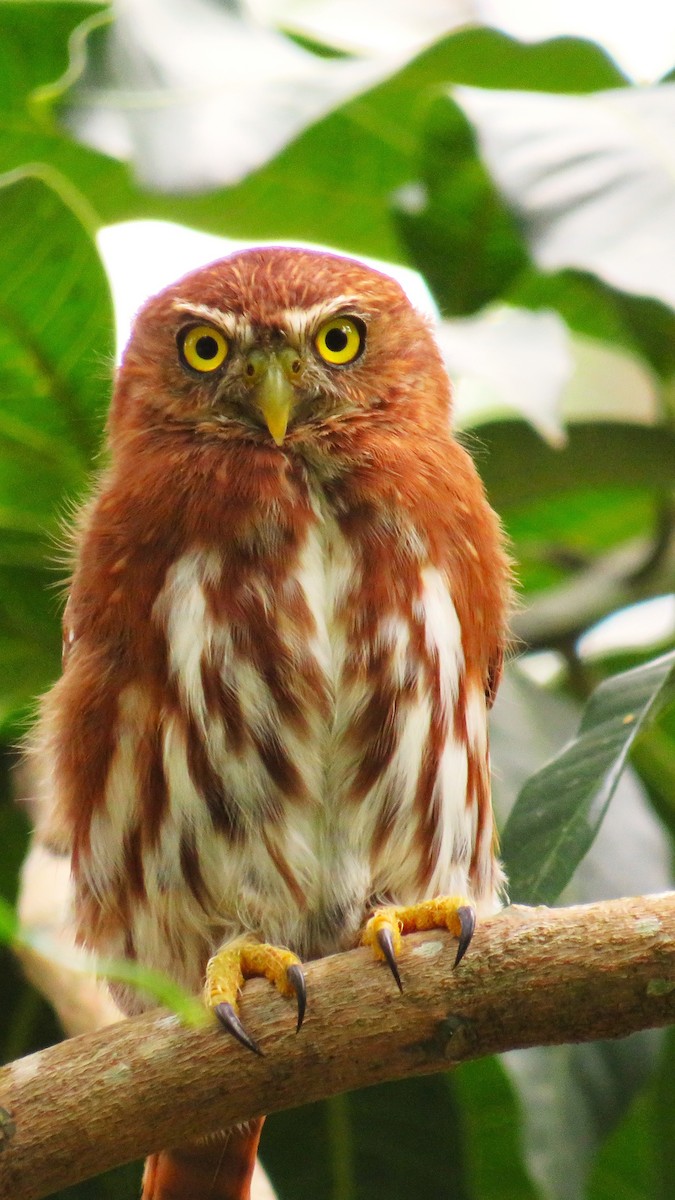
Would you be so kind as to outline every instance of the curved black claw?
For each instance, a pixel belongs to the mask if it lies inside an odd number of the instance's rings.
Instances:
[[[300,1031],[305,1016],[307,995],[306,990],[306,983],[302,967],[298,964],[293,964],[287,968],[286,975],[288,980],[296,995],[298,1012],[297,1019],[296,1033]]]
[[[457,914],[460,924],[460,931],[456,956],[454,964],[454,969],[458,966],[465,954],[471,942],[476,926],[476,914],[474,908],[468,905],[463,905],[457,908]]]
[[[228,1003],[223,1002],[214,1006],[214,1012],[224,1029],[232,1035],[243,1046],[259,1056],[264,1056],[262,1051],[258,1045],[247,1033],[232,1005]]]
[[[402,992],[403,988],[398,968],[391,930],[384,926],[377,931],[376,938],[379,946],[390,969],[400,992]]]

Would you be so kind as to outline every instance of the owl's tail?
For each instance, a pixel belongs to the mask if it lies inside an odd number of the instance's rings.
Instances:
[[[153,1154],[146,1160],[141,1200],[250,1200],[252,1177],[264,1118],[260,1118],[243,1126],[231,1129],[220,1138]]]

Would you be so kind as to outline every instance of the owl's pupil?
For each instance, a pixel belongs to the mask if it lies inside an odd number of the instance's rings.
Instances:
[[[211,336],[206,335],[201,337],[197,340],[195,349],[198,356],[204,360],[209,360],[214,358],[218,352],[218,345],[215,339]]]
[[[348,339],[347,333],[341,328],[333,328],[326,333],[325,338],[325,343],[328,349],[333,352],[339,352],[345,349],[347,345]]]

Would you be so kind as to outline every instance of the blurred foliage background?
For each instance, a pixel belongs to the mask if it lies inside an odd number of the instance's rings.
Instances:
[[[573,902],[669,888],[675,830],[675,711],[672,705],[675,554],[675,73],[650,87],[632,84],[601,46],[569,37],[529,45],[470,22],[471,4],[391,3],[242,4],[232,0],[137,0],[114,7],[88,2],[0,2],[0,895],[13,904],[29,826],[26,806],[10,798],[17,744],[37,696],[57,674],[60,642],[55,541],[64,512],[84,494],[100,440],[114,359],[114,312],[95,234],[108,223],[156,218],[231,238],[303,240],[386,260],[420,271],[439,311],[439,337],[456,385],[457,421],[509,532],[522,590],[515,626],[520,656],[510,666],[493,719],[496,804],[504,832],[504,851],[514,900]],[[451,1075],[379,1087],[269,1119],[262,1155],[282,1199],[389,1200],[672,1200],[675,1187],[675,1037],[649,1032],[622,1041],[519,1052],[466,1065]],[[0,1047],[7,1061],[60,1037],[54,1017],[5,950],[0,975]],[[137,1194],[138,1165],[62,1192],[59,1200],[128,1200]],[[127,257],[109,266],[119,279],[137,266]]]

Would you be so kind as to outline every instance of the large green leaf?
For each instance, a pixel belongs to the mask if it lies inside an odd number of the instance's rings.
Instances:
[[[563,895],[564,903],[581,903],[666,890],[671,886],[672,868],[670,845],[666,832],[652,809],[640,780],[631,765],[621,775],[611,804],[593,845],[578,865]],[[517,798],[529,779],[559,754],[574,738],[583,706],[565,695],[534,682],[519,661],[507,666],[491,718],[491,753],[493,768],[493,799],[500,828],[504,826]],[[664,713],[654,727],[661,728],[668,714]]]
[[[656,1186],[654,1190],[654,1200],[670,1200],[673,1179],[675,1179],[675,1027],[671,1027],[665,1034],[661,1062],[654,1089],[654,1136],[652,1142],[655,1161]]]
[[[610,88],[623,88],[628,82],[608,53],[595,43],[572,37],[559,37],[536,43],[525,43],[497,30],[478,27],[463,30],[437,43],[417,59],[409,72],[421,72],[423,80],[431,73],[440,83],[443,78],[454,82],[484,88],[526,90],[567,94],[586,94]]]
[[[666,591],[673,587],[672,558],[654,553],[663,540],[664,503],[672,487],[675,437],[667,427],[616,421],[582,421],[567,426],[564,446],[544,442],[529,425],[511,420],[489,421],[462,435],[476,461],[494,507],[502,514],[516,554],[519,583],[529,602],[515,617],[516,632],[530,645],[550,644],[558,635],[578,632],[614,608],[627,606],[652,594],[654,588]]]
[[[427,279],[442,312],[448,316],[470,314],[501,295],[529,265],[528,253],[515,221],[499,193],[476,149],[475,137],[466,118],[459,108],[438,100],[431,108],[426,129],[421,167],[422,181],[399,190],[394,199],[398,227],[412,261]]]
[[[657,724],[646,730],[638,740],[633,752],[633,761],[647,787],[655,807],[663,821],[675,837],[675,708],[665,713]]]
[[[73,198],[55,174],[29,171],[0,179],[2,187],[0,214],[0,283],[2,391],[0,439],[20,460],[10,480],[11,461],[4,453],[0,503],[6,512],[15,505],[22,517],[15,523],[20,532],[31,514],[42,517],[55,492],[64,482],[80,484],[100,437],[103,392],[110,375],[112,350],[112,315],[105,274],[92,240],[92,230],[83,224],[84,210],[73,211]]]
[[[54,668],[59,639],[56,624],[58,606],[54,586],[60,576],[47,572],[47,562],[57,556],[54,540],[66,498],[72,499],[83,492],[90,463],[98,443],[112,363],[112,319],[106,279],[89,231],[60,192],[60,180],[47,171],[41,175],[27,173],[0,180],[0,510],[0,720],[45,684]]]
[[[528,1173],[521,1146],[521,1108],[518,1097],[502,1061],[496,1058],[483,1058],[460,1066],[449,1078],[460,1108],[460,1118],[464,1136],[464,1149],[472,1200],[537,1200],[539,1194]]]
[[[32,90],[55,79],[66,71],[70,55],[69,39],[74,30],[93,13],[103,10],[104,5],[93,0],[73,0],[62,2],[55,0],[3,0],[0,24],[0,110],[22,111]]]
[[[601,1149],[589,1177],[585,1200],[671,1200],[673,1175],[669,1177],[665,1190],[658,1187],[655,1153],[659,1148],[655,1143],[655,1130],[653,1122],[653,1106],[650,1102],[649,1090],[645,1089],[637,1098],[626,1116]]]
[[[502,847],[513,902],[552,903],[568,883],[576,867],[590,847],[604,817],[634,739],[646,721],[668,702],[675,686],[675,652],[604,682],[596,691],[585,710],[577,737],[551,762],[527,781],[521,792],[504,829]]]
[[[442,1076],[405,1080],[377,1086],[319,1104],[269,1117],[261,1146],[262,1159],[282,1200],[314,1200],[318,1195],[340,1200],[406,1200],[421,1195],[427,1200],[474,1200],[465,1173],[461,1117],[452,1083]]]
[[[509,1052],[503,1060],[512,1081],[518,1090],[524,1111],[523,1132],[524,1155],[543,1200],[586,1200],[587,1179],[597,1153],[602,1152],[603,1142],[619,1124],[636,1093],[645,1084],[658,1058],[658,1034],[648,1033],[612,1042],[535,1048],[531,1050]]]
[[[506,512],[532,502],[583,489],[587,493],[606,486],[668,492],[672,486],[675,457],[675,433],[664,427],[654,427],[609,421],[576,423],[568,427],[565,447],[554,448],[540,439],[529,426],[521,422],[503,420],[482,425],[475,437],[468,436],[466,440],[475,457],[493,503],[499,512]]]

